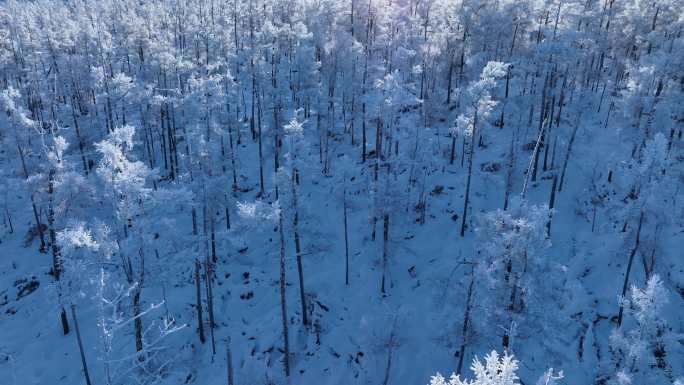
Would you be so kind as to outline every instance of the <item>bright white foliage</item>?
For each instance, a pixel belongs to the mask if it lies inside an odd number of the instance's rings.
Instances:
[[[75,249],[82,248],[96,250],[98,246],[91,233],[90,229],[84,227],[84,223],[79,223],[74,226],[63,230],[57,233],[57,240],[60,247],[65,254]]]
[[[631,299],[634,306],[634,315],[639,325],[645,328],[649,326],[658,326],[662,324],[661,312],[664,306],[668,301],[668,296],[667,291],[664,287],[659,275],[655,274],[648,280],[645,288],[641,289],[633,285],[631,289]]]
[[[502,357],[495,350],[485,356],[484,364],[477,357],[472,362],[471,369],[475,375],[475,379],[469,380],[461,380],[459,376],[452,374],[449,379],[445,379],[442,375],[438,373],[434,376],[432,376],[429,385],[519,385],[518,378],[516,371],[518,368],[518,361],[513,358],[515,357],[505,352]]]
[[[460,114],[456,120],[456,130],[467,136],[472,136],[474,130],[475,117],[476,115],[480,121],[486,118],[498,103],[492,99],[491,92],[497,85],[497,80],[506,75],[508,65],[501,62],[493,61],[489,61],[483,69],[479,80],[471,82],[464,95],[467,101],[467,107],[464,113]]]
[[[539,379],[535,385],[554,385],[559,384],[559,381],[563,379],[564,375],[562,370],[556,373],[553,368],[549,368]]]
[[[648,353],[649,348],[653,348],[655,344],[663,339],[664,322],[662,316],[663,307],[668,301],[668,294],[659,276],[655,274],[649,278],[645,288],[641,289],[632,285],[630,302],[626,305],[637,323],[636,327],[630,330],[615,329],[610,336],[610,341],[612,349],[635,364],[652,360],[652,355]],[[616,378],[621,375],[618,371]]]
[[[237,202],[237,207],[239,216],[247,220],[266,220],[273,221],[277,220],[280,210],[278,202],[274,202],[273,204],[269,205],[261,201],[257,201],[253,202]]]
[[[290,122],[283,127],[284,130],[287,135],[301,135],[303,132],[303,124],[305,123],[300,121],[295,118],[293,118]]]

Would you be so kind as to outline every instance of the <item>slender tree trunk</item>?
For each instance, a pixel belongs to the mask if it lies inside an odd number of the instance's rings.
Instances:
[[[452,133],[452,140],[450,156],[450,165],[453,165],[455,157],[456,138],[456,137],[455,133]]]
[[[344,229],[345,251],[345,285],[349,286],[349,250],[348,229],[347,212],[346,189],[346,177],[345,180],[345,186],[343,192],[343,219]]]
[[[564,159],[558,188],[558,191],[561,192],[563,187],[566,172],[573,144],[578,130],[580,117],[578,115],[578,119],[572,132]]]
[[[262,137],[262,127],[260,120],[257,128],[258,142],[259,166],[259,178],[260,184],[259,197],[263,197],[265,189],[264,184],[263,150]],[[252,110],[252,119],[254,119],[254,113]],[[260,102],[259,107],[260,109]]]
[[[195,261],[195,273],[196,295],[196,305],[198,326],[198,330],[200,341],[203,344],[205,340],[204,330],[202,318],[202,307],[201,292],[200,269],[200,262],[197,258]]]
[[[54,183],[54,178],[55,170],[51,169],[49,172],[48,181],[48,193],[49,197],[48,212],[48,230],[50,239],[51,249],[53,260],[52,273],[57,284],[57,288],[60,306],[61,306],[60,315],[61,323],[64,336],[69,333],[69,325],[66,311],[62,303],[62,296],[60,280],[62,268],[61,264],[59,248],[57,244],[56,233],[54,226],[54,212],[53,205]]]
[[[511,137],[511,143],[509,149],[509,156],[507,168],[506,181],[503,210],[507,210],[509,203],[510,195],[512,191],[513,187],[513,177],[515,165],[515,137]]]
[[[477,108],[474,115],[472,135],[470,142],[470,146],[468,156],[468,171],[467,175],[466,188],[464,200],[464,204],[460,234],[461,237],[464,237],[466,226],[467,212],[469,203],[470,185],[471,187],[472,170],[474,154],[476,137],[476,132],[478,120],[478,113]]]
[[[84,376],[86,381],[86,385],[92,385],[90,378],[87,365],[86,358],[83,346],[77,318],[76,311],[76,307],[73,303],[71,306],[71,311],[74,327],[76,334],[80,355]]]
[[[144,255],[141,248],[139,251],[140,259],[140,271],[138,280],[133,295],[133,310],[135,334],[136,352],[143,352],[143,344],[142,335],[143,331],[140,299],[145,276]],[[137,360],[142,362],[145,358],[141,353]],[[132,270],[130,266],[130,259],[129,262],[129,267],[130,277],[132,277]]]
[[[621,293],[621,298],[625,298],[629,282],[629,278],[634,258],[639,248],[640,244],[640,235],[644,214],[643,210],[640,214],[640,216],[636,234],[636,238],[634,247],[630,253],[625,276]],[[618,314],[617,323],[618,328],[621,326],[623,318],[624,304],[621,300]]]
[[[306,296],[304,286],[304,278],[302,261],[301,245],[299,231],[299,218],[296,187],[296,182],[298,170],[294,167],[292,174],[292,178],[291,182],[292,186],[292,199],[294,214],[293,224],[297,266],[299,281],[300,297],[302,312],[302,321],[305,326],[309,325],[307,310]]]
[[[471,271],[471,277],[470,282],[468,288],[466,302],[466,308],[464,314],[464,318],[462,332],[462,342],[459,351],[459,356],[457,368],[456,373],[461,374],[462,367],[464,360],[464,356],[467,345],[468,335],[468,331],[470,319],[470,314],[472,302],[472,297],[475,277],[474,272],[474,264]]]
[[[552,188],[550,193],[549,206],[549,216],[548,221],[546,225],[546,238],[550,237],[552,217],[553,217],[553,211],[555,204],[556,193],[557,181],[557,174],[554,173],[552,180]]]
[[[289,377],[290,373],[289,356],[290,355],[289,348],[289,343],[288,320],[287,313],[286,294],[285,271],[285,245],[283,225],[282,212],[279,216],[280,253],[280,276],[279,281],[281,309],[282,332],[284,355],[283,360],[284,372],[286,377]]]
[[[386,279],[388,264],[388,253],[389,231],[389,214],[385,213],[383,217],[383,246],[382,267],[381,294],[385,295],[386,291]]]
[[[135,337],[136,351],[141,354],[138,358],[139,361],[144,361],[144,357],[141,353],[143,349],[142,336],[142,324],[140,302],[141,291],[140,287],[135,289],[133,296],[133,307],[134,319]]]
[[[227,370],[227,385],[234,385],[233,372],[232,354],[230,345],[231,341],[230,336],[227,341],[226,348]]]
[[[395,343],[397,323],[397,316],[395,315],[391,331],[388,342],[388,351],[387,362],[386,366],[383,380],[382,385],[388,385],[389,383],[391,368],[393,352]]]
[[[207,303],[207,308],[209,324],[211,340],[212,344],[212,354],[215,355],[216,354],[215,331],[214,333],[215,325],[214,317],[213,300],[213,286],[212,282],[213,272],[213,265],[209,260],[205,258],[205,280]]]
[[[73,122],[74,122],[75,131],[79,145],[79,149],[84,170],[84,173],[87,177],[89,169],[88,171],[87,159],[85,155],[84,146],[83,140],[80,131],[80,129],[74,106],[75,98],[72,97],[72,101],[71,106]]]

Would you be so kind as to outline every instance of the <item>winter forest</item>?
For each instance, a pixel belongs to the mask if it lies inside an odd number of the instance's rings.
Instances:
[[[15,385],[217,385],[322,384],[427,385],[684,385],[684,0],[1,0],[0,5],[0,384]]]

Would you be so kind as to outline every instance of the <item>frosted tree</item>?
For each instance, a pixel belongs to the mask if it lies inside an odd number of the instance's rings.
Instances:
[[[154,174],[142,162],[129,159],[129,154],[133,148],[133,137],[136,130],[131,126],[116,127],[107,138],[96,145],[102,157],[97,169],[110,203],[110,220],[115,224],[112,228],[112,236],[116,245],[115,253],[119,255],[127,287],[125,298],[130,298],[132,302],[132,321],[134,325],[136,351],[140,352],[137,357],[141,361],[145,361],[144,350],[141,298],[146,278],[146,254],[150,253],[146,246],[152,244],[156,238],[153,227],[154,219],[149,217],[149,211],[157,204],[161,204],[160,196],[147,186],[147,181]],[[167,199],[175,197],[166,196]]]
[[[49,247],[52,257],[52,264],[51,273],[54,278],[57,291],[57,301],[61,309],[61,321],[64,334],[68,334],[69,328],[63,298],[65,294],[63,284],[61,279],[64,268],[60,248],[57,239],[57,233],[66,226],[69,218],[78,218],[84,216],[88,206],[88,202],[93,191],[82,176],[73,170],[70,162],[66,159],[67,141],[63,137],[53,135],[51,143],[45,150],[48,161],[45,170],[30,177],[29,181],[35,194],[47,204],[47,226]]]
[[[486,355],[483,363],[476,357],[473,361],[471,368],[476,378],[470,380],[466,379],[461,379],[459,375],[453,374],[447,379],[438,373],[431,377],[431,382],[427,385],[520,385],[519,379],[516,372],[519,368],[517,360],[511,355],[506,352],[502,355],[494,351]],[[555,384],[563,378],[563,371],[555,373],[553,369],[549,369],[537,382],[538,385],[550,385]]]
[[[554,276],[558,273],[554,266],[546,257],[546,251],[550,246],[550,242],[545,235],[545,226],[549,216],[548,206],[529,205],[526,201],[514,201],[508,211],[498,210],[484,214],[480,219],[480,225],[476,228],[477,240],[476,247],[480,256],[476,270],[483,288],[491,294],[483,299],[487,318],[498,325],[505,331],[502,338],[502,346],[507,347],[511,346],[511,332],[518,327],[531,329],[531,325],[540,321],[534,314],[538,313],[538,306],[542,306],[544,302],[553,303],[549,294],[554,284],[541,282],[538,276]],[[546,293],[546,299],[539,298],[542,293]]]
[[[610,337],[610,345],[616,370],[614,377],[617,381],[621,375],[628,378],[640,379],[645,373],[649,373],[647,367],[654,367],[665,368],[669,366],[666,360],[666,352],[676,348],[677,343],[673,335],[669,334],[664,314],[664,308],[667,304],[669,294],[658,274],[652,274],[643,289],[632,285],[629,299],[625,298],[619,299],[628,303],[628,313],[633,320],[633,327],[629,329],[621,328],[614,329]]]
[[[12,134],[14,141],[11,147],[15,147],[19,156],[22,173],[25,180],[28,180],[33,173],[29,168],[29,159],[27,159],[31,152],[31,133],[37,125],[37,122],[31,118],[26,110],[21,104],[21,92],[13,87],[9,87],[0,92],[0,105],[4,108],[9,125],[13,132]],[[42,222],[39,214],[39,210],[33,193],[29,190],[29,194],[35,225],[35,229],[39,236],[40,244],[39,250],[46,253],[47,247],[45,237],[45,226]],[[5,138],[4,145],[10,145]]]
[[[87,281],[73,277],[70,281],[82,296],[89,292],[96,300],[98,323],[98,333],[102,344],[100,360],[103,366],[105,384],[109,385],[134,383],[147,384],[156,383],[164,377],[174,360],[165,353],[168,347],[164,345],[164,339],[171,334],[183,329],[186,325],[177,325],[173,319],[166,317],[151,322],[140,334],[140,350],[136,345],[136,352],[132,354],[122,351],[115,342],[115,338],[125,338],[123,329],[145,315],[158,311],[164,303],[153,303],[146,309],[142,309],[130,316],[123,311],[127,302],[139,292],[137,281],[129,285],[127,281],[121,282],[117,277],[117,269],[113,269],[113,257],[121,252],[116,241],[112,239],[112,232],[105,224],[93,222],[94,232],[80,223],[61,231],[58,235],[59,241],[65,253],[70,256],[70,266],[81,266],[81,269],[73,268],[69,271],[79,272],[82,276],[92,276],[97,278]]]
[[[473,170],[474,154],[476,146],[476,141],[479,141],[478,135],[482,135],[477,129],[482,129],[483,124],[497,103],[496,101],[492,100],[491,92],[496,87],[498,79],[506,75],[507,65],[502,62],[488,62],[483,69],[479,80],[471,83],[468,87],[464,96],[466,100],[464,113],[460,114],[457,119],[457,129],[469,138],[468,157],[468,166],[465,190],[463,212],[460,233],[462,238],[465,234],[468,208],[469,204],[471,180]]]
[[[291,202],[284,211],[289,220],[288,221],[291,225],[295,248],[299,285],[300,298],[302,317],[302,321],[305,326],[309,326],[307,299],[305,291],[303,266],[302,261],[302,252],[300,225],[300,212],[297,189],[300,182],[300,178],[298,160],[304,130],[303,126],[305,121],[300,121],[297,115],[300,111],[295,111],[295,115],[290,122],[283,127],[286,139],[290,148],[286,156],[286,162],[289,169],[287,172],[284,167],[279,170],[277,178],[288,180],[278,182],[277,185],[285,185],[290,184],[289,193],[282,194]]]
[[[677,187],[670,175],[673,171],[673,161],[668,152],[667,140],[662,134],[658,133],[650,140],[646,142],[641,157],[632,159],[622,165],[617,183],[618,192],[625,195],[622,200],[614,203],[615,211],[618,215],[616,220],[621,231],[625,233],[625,239],[631,243],[621,295],[626,296],[629,286],[632,268],[637,255],[640,255],[644,273],[647,277],[651,275],[655,268],[656,262],[655,256],[659,243],[660,234],[667,224],[672,222],[673,218],[672,214],[677,206]],[[622,322],[623,305],[621,302],[618,317],[618,325]]]

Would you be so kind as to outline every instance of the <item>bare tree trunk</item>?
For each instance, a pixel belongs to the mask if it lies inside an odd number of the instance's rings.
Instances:
[[[384,375],[383,385],[388,385],[389,383],[392,360],[393,351],[395,343],[396,332],[397,324],[397,316],[395,315],[392,328],[388,342],[388,351],[387,362]]]
[[[555,205],[556,190],[557,184],[557,174],[554,173],[552,181],[552,188],[550,193],[549,206],[549,216],[548,221],[546,225],[546,238],[550,237],[551,227],[551,223],[553,215],[552,211]]]
[[[476,132],[478,120],[478,113],[477,108],[474,115],[472,135],[470,142],[470,146],[468,154],[468,171],[467,175],[466,188],[464,200],[464,204],[460,234],[461,237],[464,237],[466,225],[467,213],[469,202],[469,196],[471,183],[473,162],[475,146],[476,136]]]
[[[215,221],[213,213],[213,211],[211,214],[210,225],[210,229],[211,233],[210,237],[211,241],[211,248],[212,262],[215,263],[217,262],[216,245]]]
[[[300,297],[302,312],[302,320],[304,325],[308,326],[309,324],[307,312],[307,308],[306,297],[304,287],[304,280],[302,260],[301,246],[298,225],[299,227],[299,218],[296,187],[296,182],[298,170],[294,167],[292,174],[292,178],[291,182],[292,186],[292,199],[294,214],[293,224],[297,266],[299,281]]]
[[[85,175],[88,176],[88,169],[87,160],[85,155],[84,146],[83,140],[80,131],[80,129],[74,106],[75,99],[72,95],[72,101],[71,106],[73,122],[74,122],[75,131],[79,145],[79,149],[84,170]]]
[[[205,257],[205,281],[207,301],[207,309],[209,321],[209,325],[212,345],[212,354],[215,355],[216,353],[215,335],[214,331],[215,327],[214,315],[213,306],[213,289],[212,284],[213,270],[213,266],[209,260]]]
[[[198,329],[200,341],[203,344],[205,341],[204,329],[203,325],[202,316],[201,288],[200,275],[200,262],[197,258],[195,261],[195,273],[196,295],[196,305],[198,325]]]
[[[265,189],[264,184],[263,150],[262,137],[262,126],[259,118],[259,123],[257,128],[258,142],[259,166],[259,176],[260,186],[259,195],[261,198],[264,194]],[[254,118],[254,109],[252,106],[252,122]],[[260,102],[259,107],[260,109]],[[252,124],[253,126],[253,121]]]
[[[558,192],[562,191],[563,186],[568,163],[572,148],[578,129],[581,114],[578,118],[574,128],[573,129],[570,139],[568,143],[568,147],[565,156],[562,168],[561,175],[558,187]]]
[[[452,140],[450,156],[450,165],[453,165],[455,156],[456,137],[455,133],[452,133]]]
[[[136,351],[140,353],[143,349],[142,338],[142,325],[140,304],[140,300],[141,292],[140,287],[135,289],[133,296],[133,305],[134,321],[135,337]],[[144,357],[141,355],[138,357],[139,361],[143,361]]]
[[[284,371],[286,377],[289,377],[290,373],[289,356],[290,355],[289,348],[288,317],[287,319],[286,291],[285,278],[285,245],[283,225],[282,212],[279,216],[280,253],[280,277],[279,281],[280,291],[282,326],[282,331],[284,355],[283,359]]]
[[[345,179],[345,186],[343,192],[343,217],[344,229],[345,251],[345,285],[349,286],[349,246],[348,235],[347,212],[346,189],[346,176]]]
[[[471,279],[468,288],[466,303],[466,308],[464,314],[464,318],[462,332],[462,342],[459,351],[459,358],[456,373],[460,375],[464,359],[465,350],[467,346],[468,331],[470,319],[470,313],[471,309],[472,301],[471,302],[473,292],[475,275],[474,276],[474,272],[475,266],[473,265],[471,272]]]
[[[389,214],[385,213],[383,217],[383,246],[382,267],[381,294],[385,295],[386,291],[386,280],[388,260],[388,252],[389,230]]]
[[[510,195],[513,188],[513,176],[515,165],[515,147],[514,149],[515,141],[515,137],[512,137],[510,146],[509,151],[509,157],[506,178],[506,185],[505,190],[503,210],[507,210],[509,203]]]
[[[625,298],[629,281],[630,273],[635,255],[640,245],[640,235],[644,214],[643,210],[640,214],[636,235],[635,245],[630,254],[622,290],[621,294],[621,298]],[[620,301],[620,305],[619,310],[617,321],[618,328],[621,326],[623,317],[624,306],[623,301]]]
[[[449,61],[449,68],[447,78],[447,95],[445,103],[447,106],[451,103],[452,85],[453,72],[454,66],[454,62],[452,53],[448,53]]]
[[[57,284],[57,288],[60,306],[61,306],[60,316],[63,333],[66,336],[69,332],[69,325],[66,311],[62,303],[62,295],[60,281],[62,268],[59,248],[57,244],[56,233],[54,226],[54,213],[53,204],[54,182],[55,169],[51,169],[49,172],[48,181],[48,193],[49,197],[48,214],[48,229],[53,259],[52,273]]]
[[[233,372],[232,354],[230,346],[231,341],[229,336],[228,338],[226,348],[227,370],[227,385],[234,385]]]
[[[72,318],[74,323],[74,327],[76,334],[80,355],[82,366],[83,371],[86,382],[87,385],[91,385],[92,384],[90,379],[84,350],[81,337],[76,314],[76,308],[74,304],[72,304],[71,307]]]

